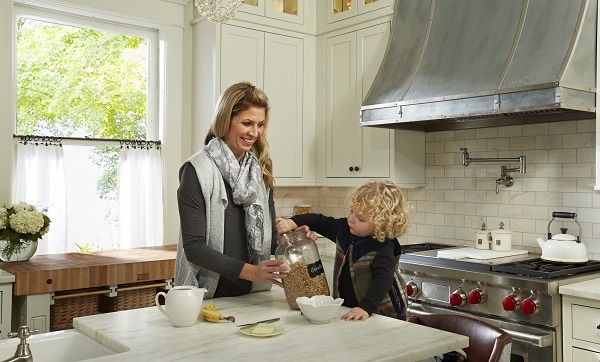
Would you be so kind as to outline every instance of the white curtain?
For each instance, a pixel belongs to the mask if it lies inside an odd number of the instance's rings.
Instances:
[[[41,209],[48,208],[47,214],[51,221],[49,231],[38,244],[37,255],[55,253],[62,253],[67,251],[66,225],[66,208],[65,175],[63,161],[63,148],[57,145],[36,145],[31,143],[25,144],[19,143],[17,147],[17,163],[13,196],[13,203],[27,202]]]
[[[127,248],[163,245],[163,216],[161,162],[160,149],[132,148],[123,147],[120,152],[120,158],[118,174],[119,190],[119,210],[120,248]]]

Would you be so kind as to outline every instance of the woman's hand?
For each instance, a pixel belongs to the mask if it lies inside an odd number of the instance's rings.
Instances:
[[[291,219],[287,219],[278,217],[275,221],[276,228],[279,235],[295,230],[298,227],[296,223]]]
[[[240,278],[254,282],[271,283],[283,287],[283,285],[280,280],[287,277],[285,273],[287,269],[283,264],[283,259],[262,260],[258,265],[254,265],[246,263],[243,268],[240,274]]]
[[[368,319],[369,316],[367,312],[363,309],[359,307],[353,307],[348,313],[344,314],[341,318],[342,320],[355,321],[362,321]]]

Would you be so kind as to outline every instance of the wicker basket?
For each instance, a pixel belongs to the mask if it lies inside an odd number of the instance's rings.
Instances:
[[[99,288],[91,288],[89,289],[82,289],[65,292],[55,292],[54,304],[50,306],[50,331],[69,329],[73,328],[73,318],[78,317],[99,314],[98,304],[99,298],[99,294],[83,295],[76,296],[80,294],[103,290]]]
[[[113,297],[102,295],[100,297],[98,307],[99,311],[103,313],[141,308],[155,306],[155,296],[157,292],[163,290],[162,288],[156,286],[157,281],[144,284],[140,283],[120,285],[117,290],[117,295]],[[147,285],[147,287],[138,289],[119,291],[119,289],[125,289],[131,287],[139,287]]]

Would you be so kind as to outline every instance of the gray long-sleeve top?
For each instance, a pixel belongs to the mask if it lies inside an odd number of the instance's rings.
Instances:
[[[180,184],[177,194],[182,236],[185,253],[189,261],[220,274],[218,285],[213,297],[220,297],[241,295],[249,292],[252,282],[238,278],[244,265],[248,261],[247,238],[245,223],[245,214],[243,206],[234,204],[231,187],[225,182],[228,201],[228,205],[225,210],[224,248],[222,253],[209,247],[206,242],[206,206],[196,171],[193,165],[186,163],[183,168],[180,178]],[[275,218],[275,207],[273,197],[273,189],[269,190],[269,210],[265,210],[265,222],[272,222],[272,232],[271,253],[273,254],[277,246],[277,232],[274,226]]]

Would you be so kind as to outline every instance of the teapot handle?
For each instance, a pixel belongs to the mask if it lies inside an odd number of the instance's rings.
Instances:
[[[552,218],[549,222],[547,227],[548,239],[548,240],[552,239],[552,234],[550,230],[550,226],[551,224],[554,220],[556,218],[573,219],[574,222],[578,225],[579,229],[579,233],[576,238],[576,243],[581,243],[580,236],[581,238],[582,230],[581,225],[578,223],[577,218],[577,213],[567,212],[553,211],[552,214]],[[563,233],[563,228],[560,229],[563,234],[567,233],[565,228]]]
[[[577,213],[565,212],[554,211],[553,213],[552,211],[552,217],[555,218],[567,218],[574,219],[577,217]]]

